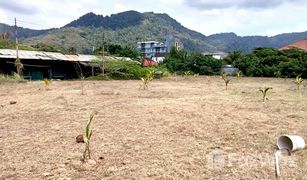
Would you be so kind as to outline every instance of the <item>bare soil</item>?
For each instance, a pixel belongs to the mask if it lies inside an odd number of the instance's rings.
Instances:
[[[148,90],[140,90],[140,81],[53,81],[47,89],[43,82],[11,83],[0,83],[0,179],[274,179],[274,166],[273,155],[277,149],[276,140],[279,135],[286,134],[293,134],[302,135],[307,141],[307,88],[303,87],[298,91],[292,79],[255,78],[232,78],[226,91],[223,80],[219,77],[211,77],[210,83],[205,77],[193,78],[172,77],[165,79],[151,81]],[[284,157],[281,169],[281,179],[307,179],[307,149],[295,152],[289,157]],[[84,162],[80,161],[84,148],[84,144],[76,142],[76,136],[82,134],[87,120],[92,112],[98,113],[94,116],[91,146],[93,160]],[[262,95],[258,88],[266,86],[274,87],[268,93],[266,102],[262,102]]]

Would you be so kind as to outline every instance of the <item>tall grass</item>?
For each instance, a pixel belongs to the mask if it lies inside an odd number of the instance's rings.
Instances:
[[[25,80],[20,76],[16,73],[11,74],[13,75],[8,75],[0,74],[0,83],[9,82],[25,82]]]

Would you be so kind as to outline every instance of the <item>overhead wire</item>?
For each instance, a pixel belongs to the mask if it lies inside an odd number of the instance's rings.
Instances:
[[[37,23],[30,22],[18,19],[16,19],[17,23],[17,25],[18,27],[29,28],[37,29],[42,30],[46,29],[50,29],[52,28],[48,27],[45,25]],[[9,25],[14,26],[15,22],[15,20],[14,19],[0,18],[0,23],[8,24]]]

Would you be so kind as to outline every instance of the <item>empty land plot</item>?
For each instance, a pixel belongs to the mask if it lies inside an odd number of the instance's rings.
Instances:
[[[254,78],[232,78],[226,91],[224,81],[219,77],[212,77],[209,82],[205,77],[195,78],[183,78],[179,77],[151,81],[148,90],[140,90],[140,81],[53,81],[47,90],[42,82],[12,83],[0,83],[0,179],[58,179],[62,178],[83,179],[224,179],[274,179],[273,155],[276,149],[276,138],[282,134],[296,134],[301,135],[307,139],[307,87],[302,87],[298,92],[292,79]],[[307,178],[307,149],[296,152],[281,166],[282,178]],[[86,122],[92,112],[97,112],[93,122],[93,134],[91,142],[92,156],[98,162],[94,164],[82,163],[80,160],[85,144],[76,144],[75,137],[82,133]],[[268,100],[263,103],[260,88],[265,86],[272,87],[267,96]],[[10,104],[10,100],[18,103]]]

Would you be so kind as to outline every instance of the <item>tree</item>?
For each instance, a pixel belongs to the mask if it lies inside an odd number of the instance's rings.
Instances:
[[[228,64],[231,65],[235,62],[233,61],[237,61],[245,55],[241,52],[239,51],[232,51],[234,52],[230,52],[227,57],[223,59],[223,64],[228,65]]]
[[[69,48],[68,48],[66,52],[69,54],[73,54],[73,55],[77,54],[77,51],[75,47],[71,47]]]
[[[180,74],[184,72],[190,71],[194,74],[198,74],[202,75],[207,74],[207,75],[218,74],[222,65],[221,61],[217,60],[212,57],[208,56],[204,56],[203,54],[199,53],[188,53],[187,51],[183,50],[178,50],[174,47],[173,46],[170,52],[166,57],[163,63],[171,72],[177,72]]]
[[[237,58],[233,61],[233,65],[236,67],[246,75],[249,76],[254,76],[275,77],[294,77],[298,74],[302,74],[302,77],[307,77],[307,53],[301,50],[297,49],[292,49],[280,51],[272,48],[256,48],[251,54],[243,55],[239,58]],[[232,59],[234,53],[230,53],[230,55],[225,59]]]

